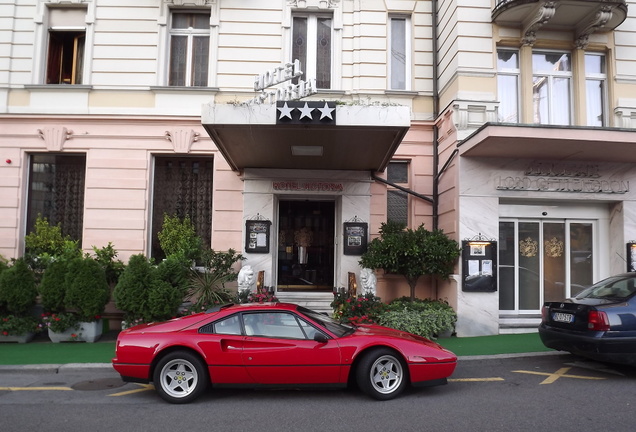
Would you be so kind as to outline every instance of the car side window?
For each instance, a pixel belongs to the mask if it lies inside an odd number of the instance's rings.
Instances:
[[[247,336],[260,336],[272,338],[297,339],[306,339],[307,337],[304,332],[295,316],[291,313],[279,312],[259,312],[244,314],[244,322]]]
[[[220,334],[235,335],[241,335],[241,328],[240,324],[239,315],[234,315],[229,317],[215,322],[214,325],[214,333]]]

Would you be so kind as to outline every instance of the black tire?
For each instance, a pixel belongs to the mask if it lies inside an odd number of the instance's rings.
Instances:
[[[208,388],[209,380],[207,370],[200,358],[193,354],[185,351],[176,351],[166,355],[159,361],[154,370],[153,377],[153,383],[158,394],[165,400],[171,403],[178,404],[183,404],[191,402],[198,397]]]
[[[358,365],[356,372],[356,377],[358,385],[362,391],[373,398],[380,400],[389,400],[394,398],[403,392],[409,380],[407,368],[401,356],[392,350],[385,348],[377,348],[365,354]]]

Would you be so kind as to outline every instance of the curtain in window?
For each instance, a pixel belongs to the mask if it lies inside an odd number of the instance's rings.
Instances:
[[[407,56],[406,47],[406,20],[393,18],[391,21],[391,50],[390,63],[391,85],[391,89],[397,89],[402,90],[406,89],[406,60]]]
[[[151,255],[156,258],[163,258],[163,253],[159,245],[157,234],[161,229],[164,214],[175,215],[181,218],[189,217],[195,226],[197,234],[202,240],[203,244],[209,247],[211,243],[213,162],[212,158],[186,158],[156,157],[155,164],[153,202],[152,250]]]
[[[316,86],[319,88],[329,89],[331,86],[331,43],[332,45],[331,36],[332,19],[328,18],[319,18],[317,28],[317,49],[316,56],[317,60],[316,73]]]
[[[38,215],[47,218],[51,225],[60,224],[63,234],[81,242],[83,229],[84,194],[85,176],[85,155],[65,155],[35,154],[30,157],[29,191],[28,202],[27,232],[32,232]]]

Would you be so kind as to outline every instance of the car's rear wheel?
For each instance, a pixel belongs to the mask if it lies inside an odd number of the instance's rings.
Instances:
[[[406,366],[400,356],[393,351],[385,348],[379,348],[371,351],[364,355],[359,364],[356,373],[357,382],[362,391],[374,398],[380,400],[388,400],[397,397],[404,389],[408,381]]]
[[[207,389],[209,381],[205,365],[196,355],[185,351],[178,351],[168,354],[161,359],[155,368],[153,376],[153,381],[157,392],[163,399],[171,403],[181,404],[190,402],[198,397]]]

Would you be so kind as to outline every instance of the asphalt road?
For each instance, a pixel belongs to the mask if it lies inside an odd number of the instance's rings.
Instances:
[[[39,371],[29,370],[0,369],[0,431],[31,431],[97,432],[104,431],[267,431],[288,432],[311,431],[522,431],[579,432],[583,430],[633,431],[636,424],[636,369],[601,364],[562,354],[524,357],[462,358],[448,385],[432,388],[410,389],[398,399],[384,402],[375,401],[356,390],[212,390],[190,405],[173,405],[163,402],[150,387],[132,383],[124,384],[115,372],[107,368],[93,369],[60,368]]]

